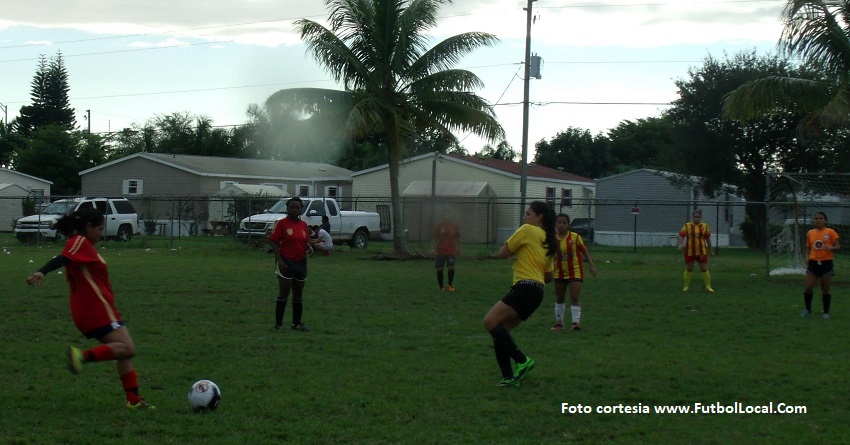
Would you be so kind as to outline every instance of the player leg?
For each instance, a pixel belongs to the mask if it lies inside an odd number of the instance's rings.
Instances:
[[[503,378],[500,382],[500,386],[511,386],[515,383],[513,370],[511,362],[512,355],[516,352],[521,353],[515,343],[510,333],[511,330],[518,325],[521,321],[516,310],[499,300],[489,311],[484,318],[484,327],[490,334],[493,339],[494,349],[497,362]]]
[[[441,292],[444,290],[444,266],[446,258],[443,256],[438,255],[436,258],[435,267],[438,285]]]
[[[455,256],[449,256],[447,259],[448,281],[448,288],[452,293],[455,289],[453,285],[453,281],[455,274]]]
[[[812,271],[807,269],[804,287],[804,303],[805,307],[801,314],[801,317],[807,317],[811,314],[812,310],[813,292],[818,280],[818,276]],[[811,261],[808,268],[812,267]]]
[[[702,256],[698,257],[698,261],[700,269],[702,273],[704,284],[704,288],[706,292],[713,293],[714,291],[711,285],[711,280],[710,273],[708,270],[708,258],[707,254]]]
[[[293,279],[285,277],[279,273],[278,275],[279,291],[276,301],[275,316],[275,325],[274,329],[277,330],[281,329],[289,294],[293,286]]]
[[[829,313],[831,304],[831,291],[832,273],[825,273],[821,278],[822,301],[823,305],[823,319],[829,319],[830,317]]]
[[[569,285],[571,304],[572,326],[572,330],[580,330],[581,305],[579,300],[582,286],[582,281],[577,279],[570,282]]]
[[[683,292],[688,292],[690,283],[692,271],[694,266],[695,257],[691,256],[685,256],[686,269],[683,278],[684,284],[683,288]]]
[[[303,307],[303,291],[305,284],[304,280],[295,279],[292,281],[293,311],[292,325],[290,329],[306,332],[309,331],[302,321]]]
[[[565,312],[565,304],[567,283],[564,281],[559,279],[554,282],[556,300],[555,307],[555,312],[556,324],[550,329],[559,330],[563,329],[563,320]]]

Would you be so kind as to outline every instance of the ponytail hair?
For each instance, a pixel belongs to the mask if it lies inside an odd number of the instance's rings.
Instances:
[[[74,235],[85,235],[87,225],[98,226],[102,225],[104,220],[104,215],[98,210],[92,207],[88,207],[63,216],[58,219],[54,226],[58,233],[68,238]]]
[[[532,201],[529,206],[536,214],[542,215],[541,226],[545,233],[545,239],[544,246],[547,250],[547,256],[552,256],[557,252],[558,244],[555,227],[556,219],[554,210],[546,203],[542,201]]]

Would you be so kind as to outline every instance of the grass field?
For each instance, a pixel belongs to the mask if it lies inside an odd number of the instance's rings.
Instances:
[[[600,275],[584,282],[582,332],[552,332],[554,292],[550,284],[542,307],[513,333],[518,344],[538,365],[519,388],[497,388],[498,374],[490,338],[480,323],[487,310],[510,286],[510,260],[458,259],[455,294],[437,292],[432,260],[377,261],[372,258],[390,247],[374,242],[365,253],[347,250],[310,260],[303,319],[312,332],[271,331],[277,286],[270,255],[223,238],[138,239],[128,244],[103,243],[99,249],[109,265],[117,302],[139,348],[135,360],[143,396],[158,407],[155,411],[135,412],[122,409],[123,393],[112,363],[90,364],[76,377],[66,371],[64,353],[66,346],[91,347],[75,330],[67,309],[68,292],[64,277],[53,271],[40,288],[27,288],[25,277],[62,249],[60,245],[22,246],[2,234],[0,262],[3,272],[0,427],[4,443],[138,444],[391,443],[609,443],[616,444],[715,443],[846,443],[850,440],[848,378],[848,274],[839,256],[831,320],[800,318],[802,277],[764,278],[764,255],[742,250],[723,250],[711,262],[715,294],[681,293],[682,260],[675,248],[639,250],[592,247]],[[735,404],[758,406],[781,403],[806,407],[806,414],[657,414],[654,405]],[[217,412],[196,414],[189,411],[185,391],[201,377],[217,382],[224,398]],[[621,405],[650,410],[645,414],[596,413],[596,408]],[[563,414],[563,404],[591,406],[591,414]],[[695,272],[692,289],[701,287],[701,276]],[[820,292],[816,292],[815,311],[820,311]]]

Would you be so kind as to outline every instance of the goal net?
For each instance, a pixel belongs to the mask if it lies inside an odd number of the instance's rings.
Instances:
[[[817,212],[824,212],[828,218],[828,226],[834,229],[841,237],[850,231],[841,230],[846,226],[850,230],[850,173],[784,173],[777,176],[769,177],[767,186],[768,194],[767,212],[768,220],[768,241],[767,245],[768,269],[770,275],[794,274],[804,274],[807,262],[805,240],[808,230],[812,228],[812,216]]]

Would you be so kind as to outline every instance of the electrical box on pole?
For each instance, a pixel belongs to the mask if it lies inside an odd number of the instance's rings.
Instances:
[[[542,78],[541,74],[542,58],[536,55],[532,55],[529,62],[530,66],[529,67],[529,75],[531,78],[540,79]]]

